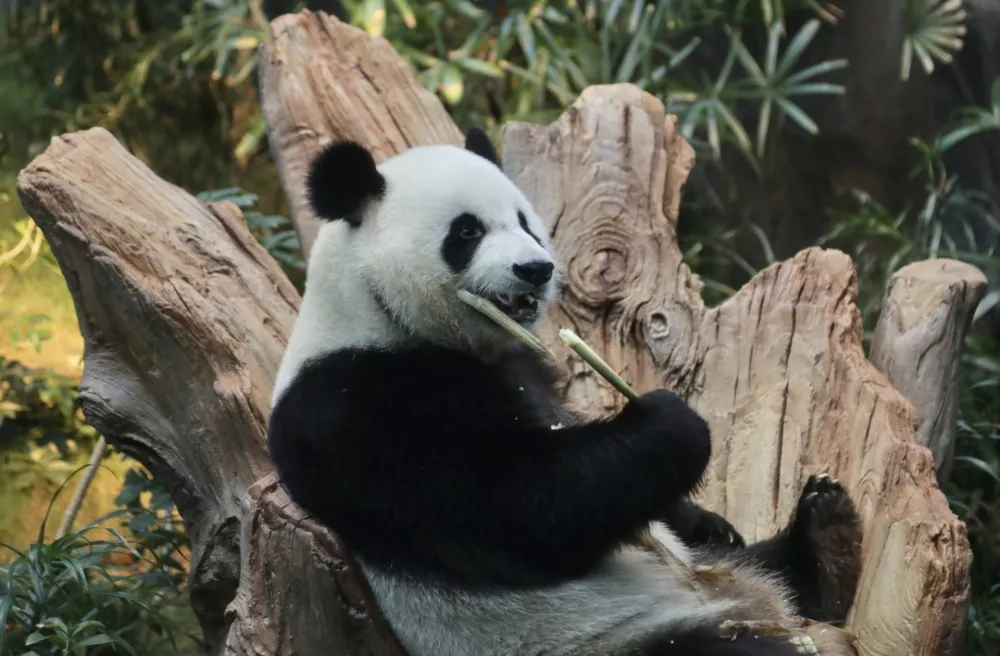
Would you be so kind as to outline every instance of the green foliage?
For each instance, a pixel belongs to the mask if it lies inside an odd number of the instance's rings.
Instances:
[[[189,541],[175,509],[169,490],[163,482],[153,478],[144,469],[132,468],[127,473],[121,492],[115,500],[115,505],[125,509],[128,520],[127,526],[132,538],[132,544],[152,565],[151,570],[139,574],[162,589],[181,588],[186,580],[186,553],[190,546]]]
[[[762,0],[756,15],[745,10],[746,0],[725,11],[714,3],[664,0],[592,0],[588,2],[553,2],[546,0],[514,3],[500,20],[472,3],[460,1],[430,2],[395,12],[380,1],[345,2],[354,23],[391,41],[417,72],[427,88],[438,93],[461,122],[470,121],[496,125],[497,119],[550,121],[589,85],[630,81],[657,96],[681,116],[685,137],[718,157],[723,142],[732,140],[749,159],[761,156],[774,112],[815,133],[815,123],[790,99],[796,96],[843,93],[840,87],[816,79],[847,64],[842,60],[821,62],[798,69],[799,59],[821,26],[818,20],[808,21],[783,48],[785,3],[830,15],[816,2],[786,3]],[[737,103],[757,108],[758,119],[756,151],[736,112]],[[747,32],[762,33],[767,43],[765,51],[755,55],[742,37]],[[722,47],[704,38],[711,33],[729,33]],[[696,139],[704,133],[706,145]]]
[[[44,446],[50,443],[56,446],[61,454],[80,447],[87,448],[96,440],[96,432],[84,423],[82,415],[76,403],[78,384],[73,380],[50,371],[30,369],[15,361],[8,360],[0,355],[0,447],[6,450],[14,449],[25,450],[33,446]]]
[[[15,74],[32,93],[26,106],[19,105],[17,130],[3,127],[11,151],[34,155],[54,134],[99,125],[113,131],[133,152],[143,158],[169,152],[170,157],[156,157],[156,170],[182,185],[215,184],[229,180],[231,165],[251,149],[262,134],[260,116],[253,99],[252,77],[256,66],[256,51],[266,24],[255,2],[216,0],[142,0],[82,2],[75,0],[39,0],[19,3],[7,23],[0,62],[0,79]]]
[[[299,240],[289,220],[285,217],[277,215],[266,215],[254,208],[259,196],[236,187],[225,188],[225,189],[205,191],[198,194],[197,198],[203,202],[231,202],[240,208],[248,227],[264,248],[285,268],[297,272],[305,271],[305,263],[301,256]]]
[[[44,242],[44,236],[31,219],[23,218],[13,222],[14,231],[19,235],[18,243],[4,252],[0,254],[0,294],[6,289],[15,276],[22,274],[37,262],[41,253]],[[0,201],[7,202],[6,194],[0,194]]]
[[[942,153],[961,141],[975,134],[990,131],[1000,131],[1000,78],[993,83],[991,89],[990,106],[986,108],[972,107],[963,109],[960,113],[958,119],[939,138],[934,145],[934,148]]]
[[[117,530],[100,526],[110,519],[131,516],[130,524],[135,524],[139,518],[152,516],[144,534],[148,534],[162,519],[152,510],[133,502],[127,509],[119,510],[62,537],[47,542],[45,532],[48,512],[42,521],[35,542],[25,551],[11,550],[13,557],[7,565],[0,567],[0,654],[17,654],[27,656],[138,654],[159,654],[169,647],[177,654],[177,638],[181,632],[174,618],[176,606],[184,601],[183,578],[176,574],[175,548],[164,549],[162,539],[152,550],[144,537],[132,544]]]
[[[903,80],[909,79],[913,57],[916,57],[927,74],[932,73],[935,67],[935,60],[946,64],[952,61],[952,53],[961,51],[966,30],[965,21],[967,17],[962,0],[908,0],[905,13],[906,31],[902,55],[901,76]]]
[[[841,248],[851,253],[861,278],[866,282],[861,299],[861,307],[869,327],[877,316],[882,290],[892,273],[908,263],[921,259],[945,257],[968,262],[983,270],[989,282],[989,288],[975,315],[977,321],[1000,302],[1000,260],[995,252],[1000,242],[1000,208],[985,195],[968,191],[958,185],[956,177],[947,171],[942,158],[945,151],[969,133],[970,117],[980,116],[976,109],[961,113],[965,118],[947,126],[929,144],[917,139],[912,140],[921,155],[920,165],[913,173],[914,178],[923,183],[923,194],[914,198],[899,211],[891,212],[860,190],[853,191],[857,204],[856,211],[838,216],[833,228],[819,243]],[[1000,79],[993,89],[1000,91]]]
[[[956,456],[952,476],[946,489],[952,509],[965,522],[974,556],[971,574],[971,589],[965,652],[971,656],[993,654],[1000,643],[1000,408],[997,401],[1000,396],[1000,345],[994,341],[974,336],[967,341],[962,363]]]

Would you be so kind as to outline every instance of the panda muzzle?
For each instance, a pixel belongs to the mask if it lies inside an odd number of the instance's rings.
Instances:
[[[535,295],[530,293],[524,294],[498,293],[487,297],[491,302],[512,319],[517,320],[528,320],[533,318],[537,315],[538,309],[538,301]]]

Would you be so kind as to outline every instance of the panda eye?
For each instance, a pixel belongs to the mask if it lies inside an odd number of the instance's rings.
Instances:
[[[481,227],[474,225],[469,225],[461,228],[460,233],[461,238],[469,240],[478,238],[483,235],[483,231]]]

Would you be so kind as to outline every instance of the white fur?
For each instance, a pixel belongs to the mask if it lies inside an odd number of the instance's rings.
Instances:
[[[360,227],[352,228],[341,220],[321,227],[309,261],[304,299],[274,387],[275,402],[300,368],[312,358],[349,345],[389,346],[410,340],[409,333],[390,322],[374,298],[375,290],[414,334],[457,348],[471,349],[484,357],[510,343],[506,334],[455,298],[454,290],[459,287],[478,292],[517,291],[521,284],[511,273],[512,264],[529,260],[555,260],[547,232],[525,197],[497,167],[462,149],[449,146],[427,146],[412,149],[378,166],[388,183],[385,198],[366,209]],[[615,656],[644,636],[694,624],[717,623],[725,619],[771,619],[788,612],[781,587],[756,571],[738,567],[734,584],[719,586],[701,601],[672,570],[644,551],[631,547],[611,556],[588,578],[551,587],[515,591],[461,590],[362,564],[381,609],[406,649],[415,656],[481,656],[543,653],[556,655]],[[488,233],[467,270],[456,277],[441,258],[441,245],[453,217],[472,211],[487,225]],[[704,555],[690,553],[665,525],[653,523],[652,535],[687,564],[706,562]],[[539,303],[539,321],[555,294],[559,267]],[[543,242],[540,246],[518,225],[517,210],[525,212],[530,230]]]
[[[509,335],[460,301],[454,292],[460,287],[476,293],[529,291],[513,274],[512,264],[535,260],[555,261],[544,225],[520,190],[495,165],[463,149],[451,146],[421,146],[383,162],[378,168],[387,181],[385,198],[366,209],[360,227],[352,228],[342,220],[322,224],[310,255],[302,305],[276,379],[272,399],[273,405],[304,363],[327,352],[352,345],[389,345],[409,338],[388,322],[372,296],[375,289],[409,328],[426,339],[483,354],[515,343]],[[468,268],[456,277],[441,256],[441,246],[453,219],[466,211],[474,214],[486,225],[487,233]],[[540,318],[556,294],[559,272],[558,265],[539,300]],[[524,212],[530,231],[543,243],[539,244],[519,226],[517,211]]]

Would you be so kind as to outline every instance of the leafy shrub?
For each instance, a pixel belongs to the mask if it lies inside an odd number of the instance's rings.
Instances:
[[[224,188],[224,189],[204,191],[195,196],[202,202],[231,202],[241,209],[248,227],[258,240],[283,267],[299,272],[304,271],[305,265],[300,253],[298,236],[287,218],[279,215],[265,215],[254,207],[259,199],[257,195],[237,187]]]
[[[96,431],[85,423],[77,404],[78,383],[70,378],[48,370],[31,369],[16,361],[0,356],[0,447],[7,449],[24,449],[30,446],[44,446],[52,442],[63,454],[78,447],[88,448],[96,439]]]
[[[966,653],[972,656],[994,653],[1000,642],[1000,408],[997,401],[1000,396],[1000,344],[993,340],[973,335],[967,341],[962,363],[956,455],[952,475],[946,489],[952,509],[965,522],[974,556],[971,575],[972,590],[968,611]]]
[[[185,602],[181,567],[177,559],[183,548],[158,511],[139,505],[136,494],[146,483],[133,476],[122,495],[130,502],[127,508],[120,509],[62,537],[47,542],[45,532],[48,514],[42,520],[36,541],[24,552],[9,548],[15,557],[0,569],[0,654],[47,656],[75,654],[157,654],[168,646],[177,654],[178,637],[193,641],[194,637],[182,634],[176,619],[178,605]],[[141,529],[136,540],[130,543],[118,530],[100,525],[119,517],[128,518],[128,525]]]

